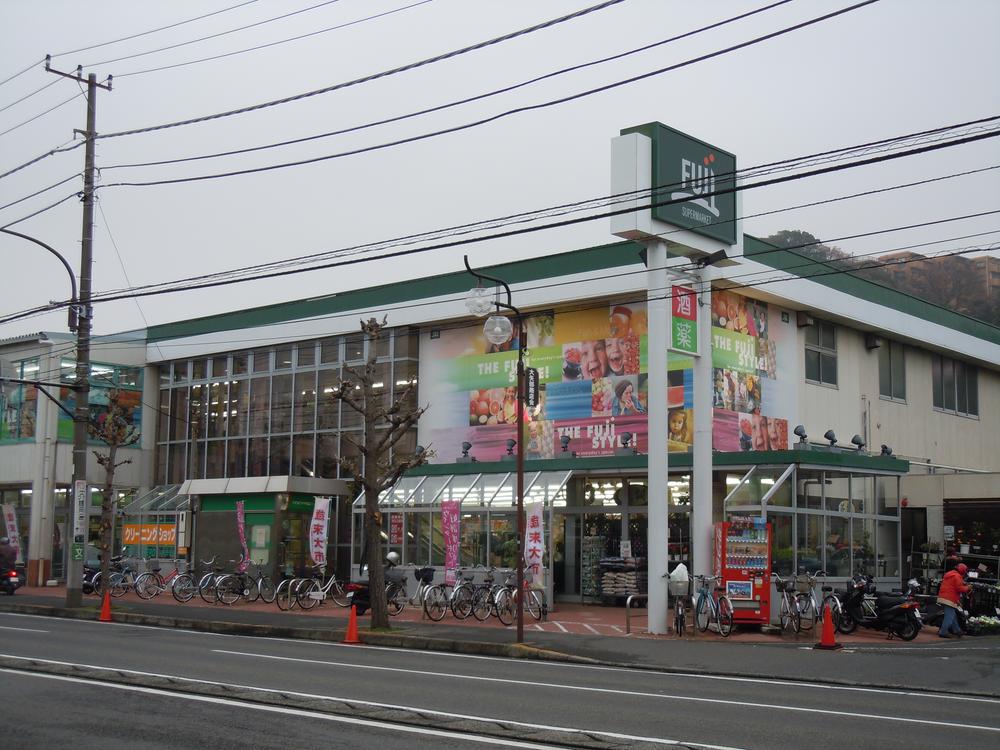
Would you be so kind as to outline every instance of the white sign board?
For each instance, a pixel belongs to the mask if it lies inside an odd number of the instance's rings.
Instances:
[[[955,527],[952,525],[944,525],[944,539],[949,541],[954,539],[955,535]]]
[[[89,500],[87,483],[83,480],[78,480],[74,482],[74,540],[81,543],[85,541],[88,527],[88,510]]]

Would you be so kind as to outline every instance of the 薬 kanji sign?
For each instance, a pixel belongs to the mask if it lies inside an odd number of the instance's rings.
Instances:
[[[697,328],[697,314],[698,300],[694,290],[686,287],[673,286],[671,292],[672,301],[671,334],[670,347],[673,351],[696,355],[698,354]]]

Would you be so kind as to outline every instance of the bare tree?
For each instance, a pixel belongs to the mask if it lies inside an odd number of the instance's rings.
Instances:
[[[109,582],[109,575],[114,514],[113,491],[115,472],[120,466],[131,463],[131,458],[118,459],[118,450],[134,445],[142,438],[139,430],[133,425],[132,408],[122,405],[121,391],[112,388],[108,393],[107,412],[92,412],[88,426],[88,432],[91,437],[102,442],[108,446],[107,452],[94,451],[97,461],[105,471],[105,481],[102,493],[102,505],[99,548],[101,552],[101,583],[106,587]]]
[[[366,340],[368,353],[364,367],[346,368],[347,377],[342,378],[332,397],[361,416],[364,424],[363,440],[358,441],[345,432],[341,437],[357,449],[357,456],[341,456],[336,459],[354,478],[355,486],[364,493],[365,507],[363,527],[365,558],[368,568],[371,605],[371,624],[373,628],[389,628],[385,589],[379,496],[394,485],[407,470],[425,464],[432,454],[418,446],[415,453],[409,454],[393,449],[417,423],[426,408],[413,406],[414,383],[409,383],[399,395],[393,395],[392,383],[379,383],[376,363],[379,339],[385,334],[386,318],[361,320],[360,328]]]

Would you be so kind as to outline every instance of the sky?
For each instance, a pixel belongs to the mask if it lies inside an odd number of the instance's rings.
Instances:
[[[767,2],[626,0],[588,14],[470,52],[330,92],[193,124],[97,140],[93,289],[98,294],[295,258],[606,196],[610,193],[610,141],[624,128],[657,120],[733,153],[741,169],[1000,114],[1000,3],[993,0],[884,0],[746,48],[552,106],[534,106],[646,74],[851,6],[851,0],[793,0],[745,19],[668,44],[445,110],[283,147],[159,166],[121,166],[221,153],[347,129],[480,95],[661,41],[771,4]],[[255,0],[105,0],[100,3],[41,0],[0,5],[0,175],[73,140],[87,120],[80,84],[43,70],[46,53],[56,70],[114,76],[111,92],[100,90],[96,98],[97,132],[108,134],[198,118],[280,100],[423,61],[597,5],[600,0]],[[744,192],[744,231],[762,238],[783,229],[801,229],[850,253],[873,253],[936,241],[918,252],[993,246],[1000,240],[1000,214],[842,241],[837,238],[1000,209],[1000,169],[789,211],[789,207],[1000,165],[1000,137],[929,153]],[[208,289],[96,304],[94,333],[104,334],[462,269],[463,253],[476,265],[537,257],[615,241],[606,218],[566,227],[378,261]],[[53,154],[0,179],[0,224],[53,246],[79,269],[84,148]],[[0,318],[69,297],[69,278],[55,258],[24,239],[0,233]],[[67,331],[62,310],[0,323],[0,340],[39,331]],[[152,186],[117,185],[231,172],[358,151],[362,153],[225,178]],[[456,128],[452,132],[373,150],[374,146]]]

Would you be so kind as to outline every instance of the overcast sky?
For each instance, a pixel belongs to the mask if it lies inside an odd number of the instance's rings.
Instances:
[[[467,54],[334,92],[213,121],[98,141],[101,188],[94,232],[94,291],[103,292],[281,260],[604,196],[609,193],[609,142],[624,127],[658,120],[734,153],[742,168],[1000,114],[1000,3],[995,0],[884,0],[788,35],[598,94],[413,143],[256,174],[163,186],[115,187],[116,182],[142,182],[234,171],[337,154],[473,122],[523,106],[540,104],[673,65],[851,5],[850,0],[798,0],[704,34],[437,113],[281,148],[165,166],[111,167],[246,148],[348,128],[474,96],[656,42],[770,4],[766,2],[627,0],[606,9]],[[0,80],[28,71],[0,85],[0,174],[70,141],[86,122],[83,96],[21,125],[80,92],[78,83],[46,73],[40,61],[51,52],[54,68],[115,75],[113,91],[97,94],[97,130],[104,134],[205,116],[305,93],[446,53],[597,4],[586,0],[283,0],[206,0],[69,2],[0,3]],[[475,265],[545,255],[613,241],[607,219],[570,227],[378,262],[226,287],[100,304],[95,311],[95,332],[107,333],[459,269],[466,251]],[[745,219],[744,231],[762,237],[782,229],[803,229],[824,240],[998,209],[999,170],[868,197]],[[744,193],[743,212],[750,215],[1000,164],[1000,138]],[[68,277],[55,259],[26,241],[1,234],[2,316],[69,296]],[[84,152],[81,148],[52,156],[0,180],[0,207],[75,175],[77,179],[0,210],[0,227],[79,191]],[[948,239],[929,251],[989,244],[1000,240],[1000,215],[834,244],[857,254],[922,242]],[[10,227],[59,249],[78,269],[82,206],[76,198]],[[63,312],[0,324],[0,339],[41,330],[67,330]],[[109,45],[68,53],[227,9],[210,17]],[[149,72],[262,45],[264,49]]]

